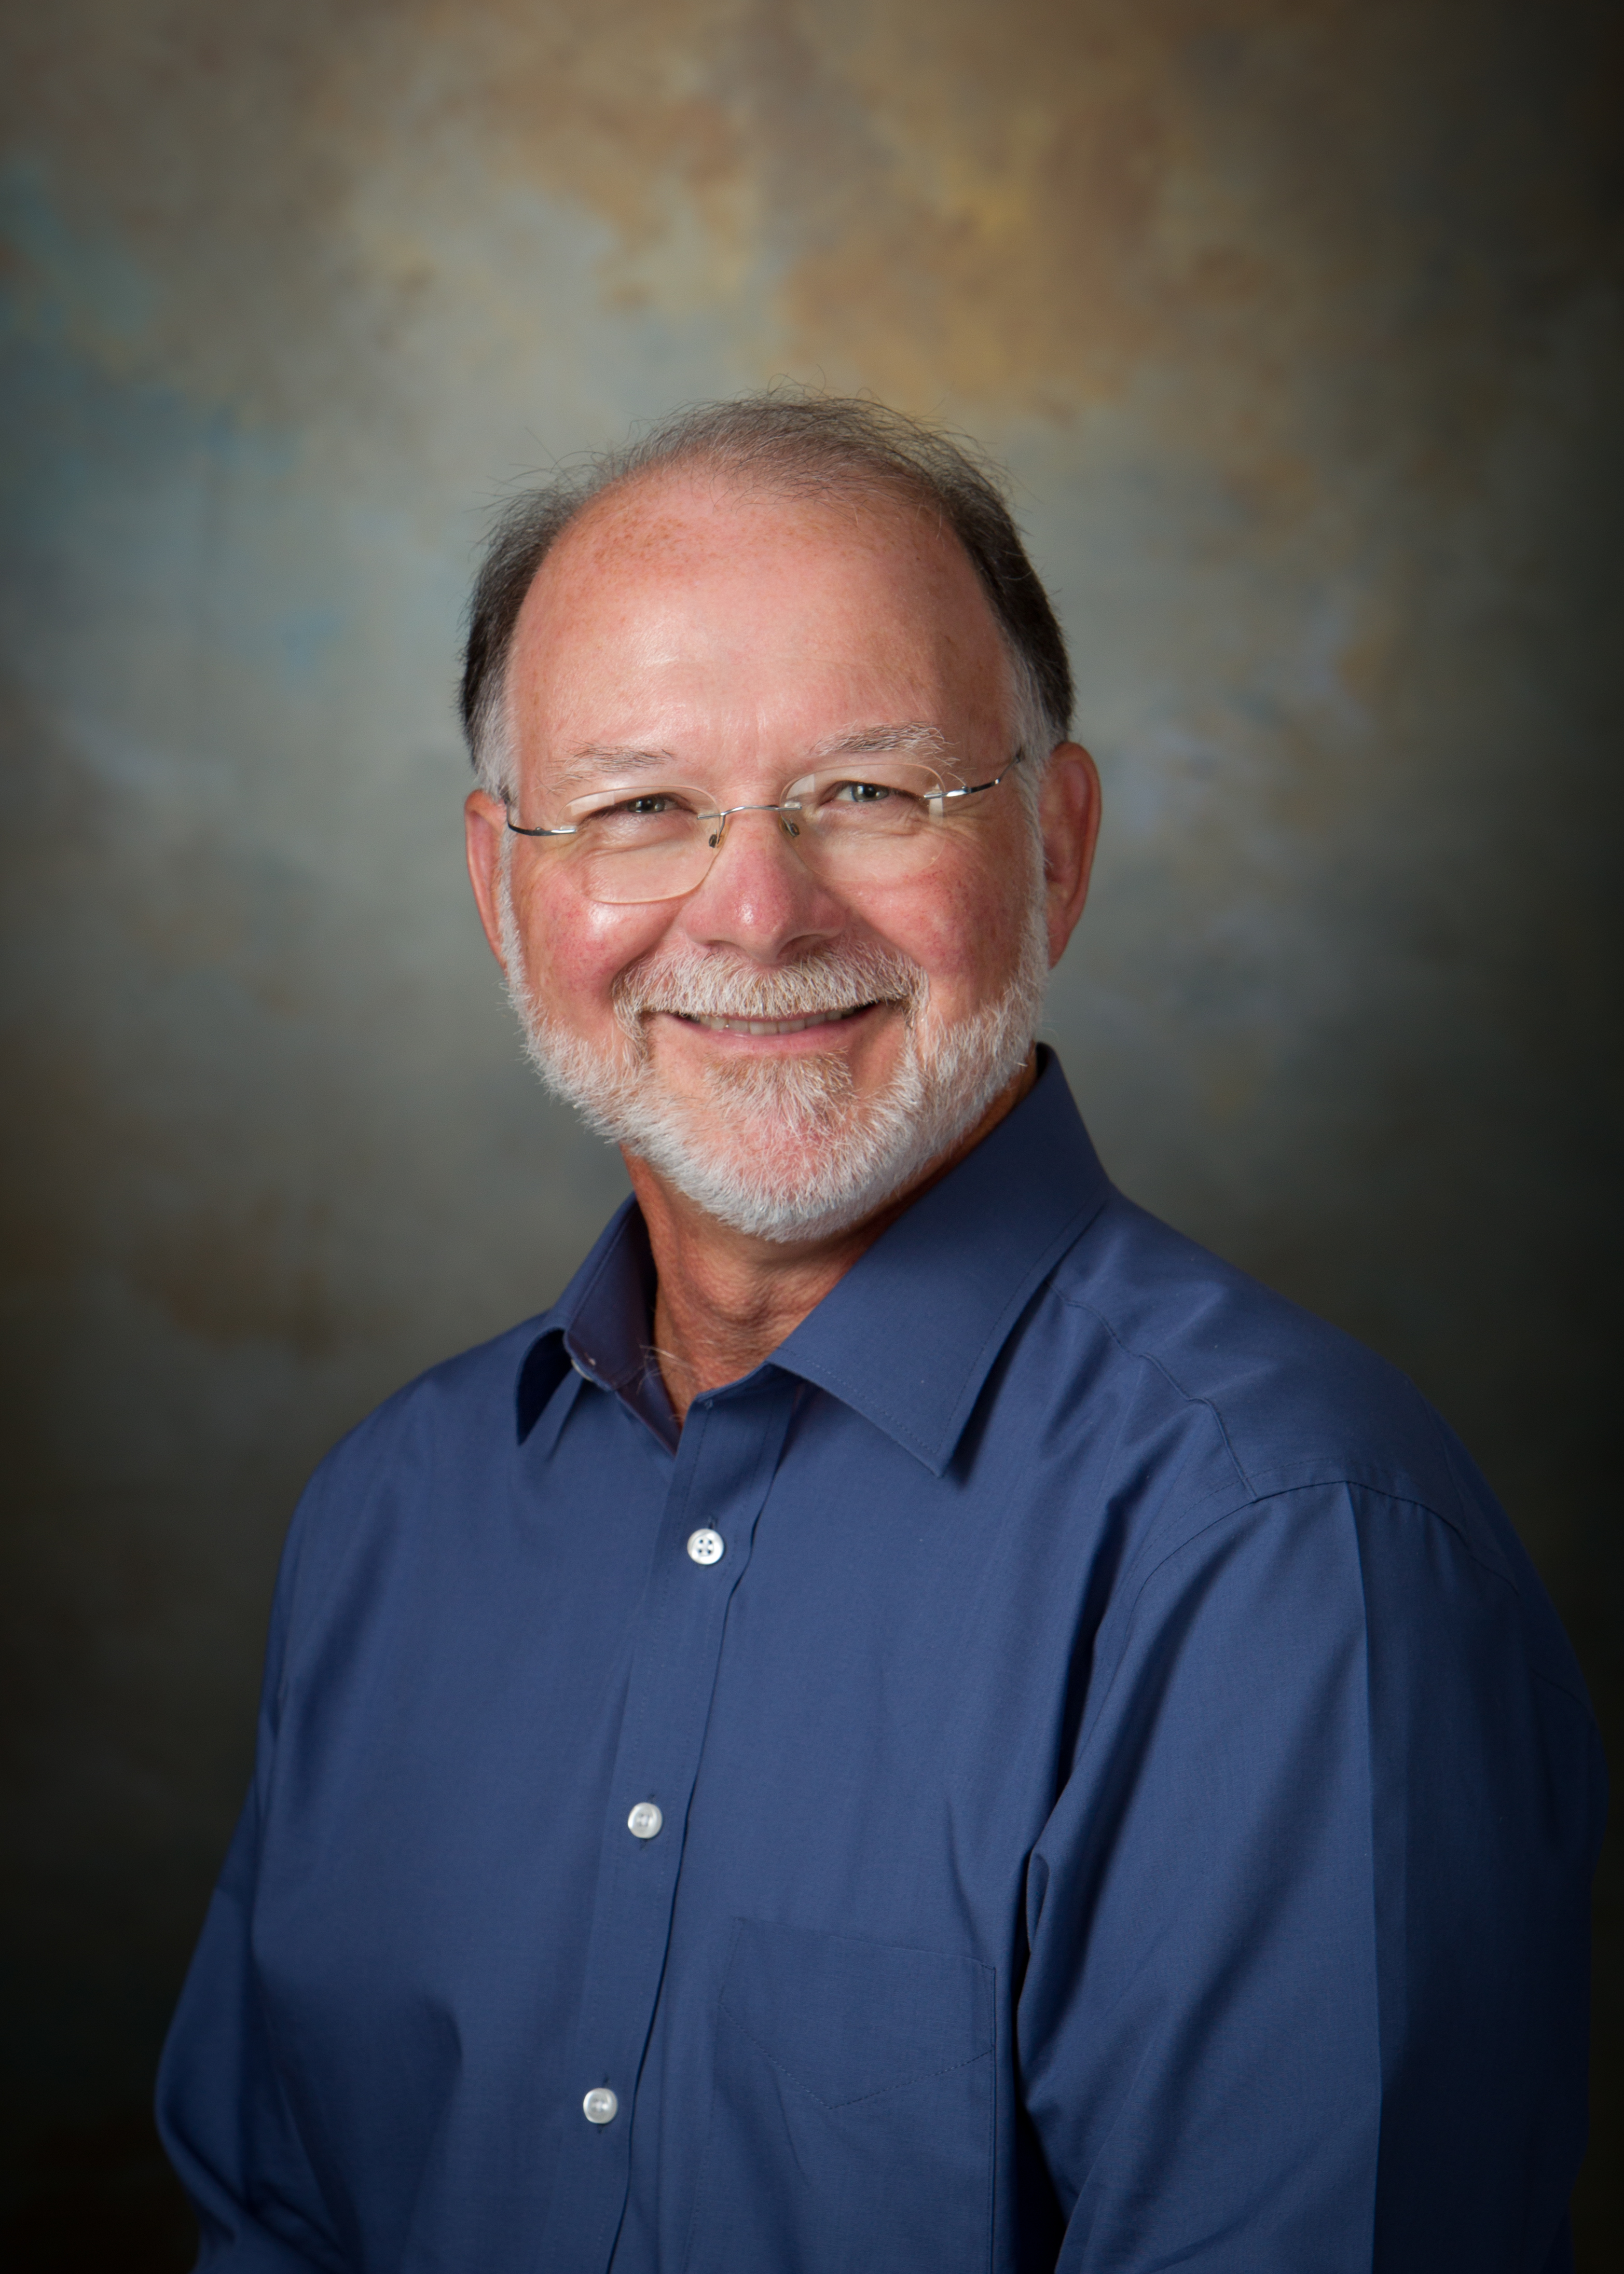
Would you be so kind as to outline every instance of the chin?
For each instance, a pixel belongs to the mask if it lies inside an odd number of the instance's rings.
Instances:
[[[862,1222],[904,1192],[972,1131],[1025,1063],[1035,1031],[1047,966],[1028,960],[999,999],[938,1032],[928,1017],[909,1016],[897,1063],[877,1083],[858,1085],[845,1053],[713,1060],[679,1090],[669,1086],[648,1054],[630,1046],[592,1047],[519,1003],[529,1054],[549,1088],[707,1215],[740,1233],[785,1244],[836,1235]]]

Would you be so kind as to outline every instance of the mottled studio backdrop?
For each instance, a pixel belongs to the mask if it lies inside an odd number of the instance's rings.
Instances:
[[[861,388],[968,427],[1003,455],[1069,631],[1109,805],[1094,904],[1054,990],[1049,1024],[1109,1165],[1133,1194],[1399,1360],[1473,1442],[1549,1578],[1607,1712],[1618,1593],[1618,1059],[1609,897],[1620,869],[1620,10],[1560,0],[6,0],[0,69],[3,330],[6,1212],[4,1681],[9,1703],[5,1968],[10,2265],[135,2270],[185,2263],[144,2113],[154,2054],[244,1784],[268,1586],[295,1492],[333,1437],[408,1374],[549,1301],[621,1190],[618,1163],[542,1099],[522,1064],[461,875],[454,659],[470,557],[501,486],[673,404],[787,374]],[[1617,2265],[1619,2210],[1597,2156],[1586,2200],[1587,2266]],[[1601,1975],[1617,2076],[1617,1944]],[[1598,2130],[1618,2150],[1617,2083]]]

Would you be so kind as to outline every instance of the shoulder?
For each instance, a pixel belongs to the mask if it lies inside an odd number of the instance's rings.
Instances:
[[[442,1449],[456,1456],[496,1442],[509,1445],[515,1434],[518,1387],[526,1356],[547,1322],[544,1314],[431,1367],[385,1399],[340,1440],[317,1468],[312,1487],[340,1486],[347,1489],[395,1461],[436,1455]]]
[[[1350,1551],[1336,1562],[1360,1597],[1401,1600],[1378,1577],[1390,1564],[1407,1571],[1417,1613],[1447,1584],[1444,1568],[1466,1562],[1516,1600],[1527,1641],[1567,1686],[1578,1677],[1543,1587],[1507,1519],[1455,1434],[1405,1375],[1355,1339],[1280,1296],[1116,1193],[1051,1276],[1047,1292],[1081,1331],[1093,1385],[1115,1385],[1116,1489],[1139,1500],[1136,1535],[1121,1575],[1132,1594],[1157,1573],[1226,1554],[1244,1531],[1254,1556],[1295,1555],[1305,1529],[1336,1529]]]
[[[1143,1377],[1146,1392],[1170,1407],[1199,1407],[1222,1433],[1239,1482],[1255,1489],[1336,1471],[1380,1488],[1416,1491],[1447,1502],[1455,1496],[1435,1416],[1404,1375],[1354,1339],[1269,1289],[1115,1193],[1062,1262],[1049,1282],[1055,1296],[1109,1340],[1119,1363]]]
[[[447,1521],[465,1522],[470,1510],[500,1496],[511,1474],[519,1440],[517,1398],[527,1357],[548,1322],[544,1314],[426,1370],[380,1404],[335,1444],[314,1470],[296,1510],[282,1562],[278,1608],[287,1617],[313,1599],[328,1599],[348,1569],[360,1581],[362,1565],[378,1580],[377,1556],[389,1546],[425,1536]]]

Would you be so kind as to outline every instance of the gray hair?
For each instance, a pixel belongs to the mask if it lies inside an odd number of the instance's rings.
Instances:
[[[468,615],[460,710],[477,779],[493,796],[512,790],[512,742],[505,689],[514,633],[523,602],[549,551],[590,501],[616,485],[683,464],[708,467],[762,490],[827,499],[892,493],[934,514],[962,545],[988,598],[1011,662],[1023,797],[1031,809],[1041,766],[1069,733],[1073,704],[1072,679],[1063,634],[1008,507],[1003,477],[974,444],[878,403],[779,385],[767,391],[679,410],[620,448],[595,455],[511,500],[495,521],[476,580]]]

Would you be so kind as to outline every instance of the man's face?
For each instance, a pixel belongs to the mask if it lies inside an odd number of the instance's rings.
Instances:
[[[508,976],[543,1071],[591,1118],[711,1215],[779,1239],[858,1220],[902,1187],[977,1120],[1027,1058],[1050,949],[1039,844],[1013,779],[932,825],[940,848],[923,872],[835,888],[813,871],[772,814],[736,814],[704,878],[681,898],[609,905],[593,897],[573,840],[501,837],[501,871],[489,877],[498,806],[470,799]],[[612,493],[591,508],[551,553],[522,610],[509,665],[517,807],[527,818],[598,782],[661,780],[703,787],[720,808],[775,803],[786,786],[844,742],[903,733],[935,738],[953,773],[974,783],[1001,772],[1015,745],[1007,659],[974,571],[956,542],[903,505],[793,501],[680,472]]]

